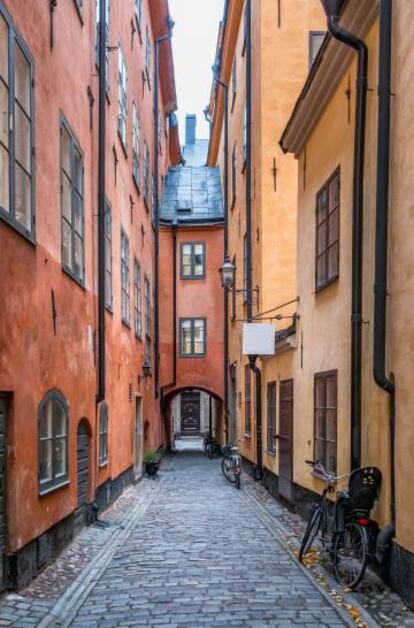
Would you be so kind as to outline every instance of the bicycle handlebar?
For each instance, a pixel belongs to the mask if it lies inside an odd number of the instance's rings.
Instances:
[[[336,476],[333,474],[327,472],[324,467],[322,463],[318,460],[305,460],[305,463],[310,466],[311,466],[325,478],[328,483],[335,483],[350,476],[350,473],[345,474],[340,476]]]

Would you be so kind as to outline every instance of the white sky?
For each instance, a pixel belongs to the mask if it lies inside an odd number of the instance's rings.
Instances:
[[[175,24],[173,35],[173,44],[178,104],[179,109],[177,113],[180,125],[180,141],[183,145],[185,141],[185,115],[194,112],[197,116],[197,138],[208,138],[208,123],[205,121],[203,111],[209,100],[212,77],[211,67],[214,62],[215,50],[219,23],[223,16],[224,0],[169,0],[170,12]]]

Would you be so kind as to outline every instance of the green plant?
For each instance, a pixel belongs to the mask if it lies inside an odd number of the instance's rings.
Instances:
[[[156,450],[148,450],[144,455],[144,456],[143,460],[144,464],[149,464],[155,462],[159,462],[161,458],[159,454]]]

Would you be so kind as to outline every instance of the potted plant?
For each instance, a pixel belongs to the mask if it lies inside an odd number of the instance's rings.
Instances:
[[[161,458],[158,452],[154,450],[150,450],[145,453],[143,461],[146,473],[150,476],[154,476],[157,474],[160,464]]]

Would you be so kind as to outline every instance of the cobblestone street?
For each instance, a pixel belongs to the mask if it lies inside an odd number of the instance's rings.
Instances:
[[[0,604],[0,625],[27,626],[67,626],[86,627],[186,625],[287,626],[293,624],[311,627],[356,625],[351,617],[309,573],[296,562],[283,538],[273,524],[274,516],[255,492],[255,486],[246,481],[243,490],[238,492],[222,478],[219,461],[210,461],[201,454],[182,453],[164,462],[160,476],[155,480],[145,479],[138,485],[127,490],[118,502],[102,517],[111,524],[107,527],[92,527],[83,531],[68,550],[20,595],[5,595]],[[361,625],[377,626],[377,622],[366,617],[361,607]]]

